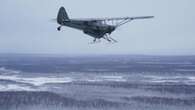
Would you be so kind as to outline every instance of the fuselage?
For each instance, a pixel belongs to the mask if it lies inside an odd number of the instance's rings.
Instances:
[[[59,23],[60,25],[69,27],[77,29],[83,31],[84,33],[89,35],[95,38],[100,38],[104,37],[105,34],[110,34],[115,30],[115,26],[110,25],[102,23],[103,22],[95,21],[89,21],[75,20],[71,19],[66,21],[65,21],[61,23]]]

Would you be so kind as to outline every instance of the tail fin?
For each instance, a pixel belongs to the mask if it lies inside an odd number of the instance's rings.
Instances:
[[[61,7],[59,10],[57,17],[57,21],[60,25],[61,24],[65,21],[69,20],[69,19],[68,15],[64,7]]]

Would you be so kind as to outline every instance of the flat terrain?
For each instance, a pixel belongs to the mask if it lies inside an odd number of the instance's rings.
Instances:
[[[195,110],[195,56],[146,56],[116,55],[71,57],[39,55],[0,55],[0,110],[65,110],[63,109],[70,110]]]

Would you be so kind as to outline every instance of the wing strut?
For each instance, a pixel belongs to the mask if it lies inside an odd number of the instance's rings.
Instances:
[[[124,19],[124,20],[116,24],[116,27],[119,27],[131,21],[133,19]]]
[[[145,19],[149,19],[155,17],[153,16],[142,16],[138,17],[130,17],[116,18],[112,18],[98,19],[93,21],[99,21],[103,23],[101,24],[105,24],[109,25],[109,24],[114,26],[119,27],[133,20]]]

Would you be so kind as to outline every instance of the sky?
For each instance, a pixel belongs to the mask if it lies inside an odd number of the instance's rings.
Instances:
[[[195,0],[81,0],[16,0],[1,0],[0,7],[0,53],[17,53],[50,54],[134,54],[157,55],[195,55],[195,12],[194,14],[195,6]],[[51,19],[56,18],[58,10],[61,6],[65,7],[70,18],[95,18],[137,16],[155,16],[154,19],[141,20],[133,21],[121,27],[112,34],[112,37],[119,41],[115,44],[110,44],[102,40],[102,43],[96,44],[88,44],[94,39],[87,35],[83,34],[83,32],[71,28],[63,27],[61,32],[56,31],[58,24]]]

